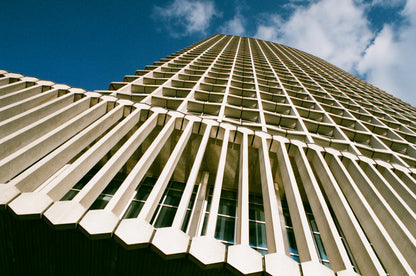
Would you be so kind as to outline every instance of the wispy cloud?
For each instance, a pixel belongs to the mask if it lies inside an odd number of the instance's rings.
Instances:
[[[410,103],[416,106],[416,91],[414,83],[414,79],[416,70],[416,56],[414,49],[416,42],[416,0],[409,0],[401,14],[407,19],[407,24],[399,26],[394,26],[387,23],[377,35],[373,43],[366,51],[358,65],[358,70],[361,74],[365,74],[368,81]]]
[[[157,6],[154,7],[155,20],[162,20],[165,25],[163,26],[169,29],[171,35],[176,36],[183,36],[198,33],[205,34],[213,18],[216,14],[216,11],[214,3],[210,1],[186,0],[175,0],[168,5],[163,7]]]
[[[388,92],[416,106],[416,90],[414,86],[414,72],[416,72],[416,56],[413,51],[416,44],[416,0],[396,0],[392,1],[376,0],[370,3],[356,0],[319,0],[307,5],[297,5],[295,1],[290,3],[290,8],[294,11],[287,19],[283,19],[278,13],[272,13],[262,17],[268,19],[258,23],[254,37],[288,45],[318,56],[350,72],[365,76],[367,81]],[[401,15],[404,19],[405,24],[398,25],[394,23],[384,25],[383,29],[378,32],[371,31],[368,15],[368,10],[372,6],[397,7],[405,5]]]
[[[224,34],[235,35],[240,36],[245,34],[245,20],[239,12],[230,20],[225,22],[223,26],[220,27],[220,32]]]
[[[299,6],[287,20],[283,20],[277,15],[271,15],[269,21],[259,25],[257,29],[256,37],[274,41],[294,47],[316,55],[329,61],[349,71],[351,71],[360,59],[363,52],[371,42],[372,34],[370,30],[363,10],[356,6],[352,0],[323,0],[307,6]]]

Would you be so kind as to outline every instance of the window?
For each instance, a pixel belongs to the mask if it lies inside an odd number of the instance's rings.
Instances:
[[[111,199],[122,183],[127,176],[127,174],[123,172],[119,172],[110,182],[104,190],[98,197],[92,205],[91,204],[90,210],[99,209],[104,209],[105,207]]]
[[[263,255],[267,254],[266,228],[263,204],[263,200],[261,196],[249,194],[249,238],[250,246],[252,247]]]
[[[95,166],[81,179],[61,198],[61,201],[69,201],[73,199],[81,190],[95,175],[99,170],[102,167],[100,166],[102,165],[98,164]]]
[[[297,247],[296,241],[293,229],[293,225],[291,221],[290,215],[286,200],[282,200],[282,207],[284,215],[285,221],[285,226],[289,243],[290,249],[290,255],[293,259],[299,263],[300,262],[299,253]]]
[[[321,263],[326,266],[330,268],[331,268],[323,243],[321,237],[319,230],[311,210],[309,205],[305,203],[304,204],[306,213],[309,223],[312,235],[313,235],[314,240],[315,244],[320,260]]]
[[[156,178],[148,177],[146,177],[139,186],[134,197],[133,198],[122,219],[127,218],[136,218],[144,204],[152,189],[157,180]]]
[[[184,191],[185,185],[184,183],[174,181],[170,181],[159,203],[150,223],[156,228],[167,227],[171,226]],[[123,218],[136,218],[147,199],[157,180],[156,178],[147,177],[140,186],[130,205],[127,209]],[[189,203],[187,208],[185,217],[182,228],[182,231],[186,231],[187,226],[198,186],[195,186]]]
[[[235,244],[236,210],[237,202],[237,193],[234,191],[222,190],[220,200],[216,225],[215,238],[223,242],[227,247],[231,245]],[[254,249],[258,251],[263,255],[267,254],[267,247],[265,222],[262,197],[257,195],[249,195],[249,245]],[[213,190],[211,187],[208,192],[204,223],[202,230],[202,235],[205,235],[207,221],[209,213]]]

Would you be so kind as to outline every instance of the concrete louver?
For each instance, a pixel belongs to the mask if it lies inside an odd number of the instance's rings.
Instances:
[[[264,41],[227,35],[214,35],[155,63],[120,82],[111,83],[109,91],[89,92],[0,70],[0,204],[22,218],[43,218],[55,228],[78,228],[92,239],[113,238],[129,249],[149,246],[166,259],[189,258],[207,269],[222,266],[242,274],[299,275],[415,275],[416,264],[416,109],[409,105],[318,58],[292,48]]]

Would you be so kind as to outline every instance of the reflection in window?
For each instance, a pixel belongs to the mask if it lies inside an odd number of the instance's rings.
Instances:
[[[215,232],[215,238],[223,242],[227,247],[234,244],[235,235],[236,213],[236,193],[233,191],[222,190],[221,193]],[[212,200],[213,188],[211,187],[208,192],[207,196],[205,212],[205,217],[203,226],[202,231],[202,235],[205,235],[208,218]]]
[[[127,174],[122,172],[119,172],[110,182],[104,190],[98,197],[95,201],[90,208],[90,210],[100,209],[104,209],[105,207],[111,199],[122,183],[127,176]]]
[[[320,262],[324,265],[330,268],[331,268],[328,257],[325,250],[321,237],[319,230],[311,210],[309,205],[305,203],[304,204],[304,205],[306,213],[309,223],[310,227],[315,243],[316,248],[320,259]]]
[[[81,179],[61,198],[61,201],[69,201],[73,199],[81,190],[95,175],[99,170],[101,168],[101,164],[97,164]]]
[[[331,215],[335,224],[340,237],[346,251],[348,255],[350,261],[353,267],[354,271],[360,274],[360,271],[353,255],[350,248],[348,243],[343,232],[335,215],[330,205],[328,205]]]
[[[297,247],[296,241],[293,229],[293,225],[291,221],[290,215],[286,200],[282,200],[281,202],[285,220],[285,226],[289,243],[290,249],[290,254],[291,258],[298,262],[300,262],[299,253]]]
[[[135,195],[125,213],[123,217],[124,218],[136,218],[144,204],[152,189],[157,180],[156,178],[148,177],[146,177],[137,190],[137,191]]]
[[[223,242],[227,246],[235,244],[236,211],[237,201],[237,193],[234,191],[222,190],[220,200],[216,225],[215,238]],[[264,255],[267,254],[267,247],[265,221],[262,197],[260,196],[249,194],[249,242],[251,247]],[[205,210],[205,217],[201,235],[205,235],[207,222],[209,213],[213,190],[214,189],[210,188],[207,197],[207,204]]]
[[[250,246],[252,247],[263,255],[267,254],[267,249],[266,232],[264,212],[263,204],[263,200],[261,196],[250,194],[249,197],[249,238]]]
[[[151,221],[151,224],[156,228],[167,227],[171,226],[174,218],[182,196],[185,187],[184,183],[174,181],[170,181],[168,186],[164,193]],[[189,217],[193,203],[195,199],[197,187],[195,185],[190,201],[188,205],[187,212],[185,219],[184,227],[181,227],[186,229],[187,221]]]
[[[156,228],[167,227],[171,226],[181,199],[185,187],[184,183],[174,181],[170,181],[163,195],[151,220],[151,224]],[[124,214],[123,218],[136,218],[141,210],[158,178],[146,177],[139,187],[132,201]],[[190,215],[195,198],[198,186],[195,184],[186,212],[182,228],[185,233],[189,221]]]

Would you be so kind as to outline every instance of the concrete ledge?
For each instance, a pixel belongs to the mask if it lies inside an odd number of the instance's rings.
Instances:
[[[227,263],[232,269],[245,275],[261,275],[263,272],[263,262],[262,255],[258,252],[250,247],[246,245],[235,245],[228,247]]]
[[[87,212],[80,222],[79,225],[82,231],[90,238],[95,239],[107,238],[111,237],[113,232],[117,226],[120,218],[113,213],[109,211],[105,210],[92,210]]]
[[[335,274],[332,270],[318,262],[315,262],[310,261],[302,263],[301,262],[302,275],[307,276],[314,276],[318,275],[323,276],[334,276]]]
[[[294,260],[285,254],[281,253],[271,253],[273,254],[269,254],[265,255],[265,272],[270,275],[292,276],[301,276],[301,271],[298,263]]]
[[[184,257],[187,252],[190,239],[190,237],[186,234],[180,230],[170,227],[162,228],[157,229],[151,243],[156,252],[160,254],[163,257],[167,259],[174,259]]]
[[[121,221],[114,234],[115,239],[128,249],[133,249],[147,247],[151,240],[154,231],[154,227],[142,219],[135,218],[133,219],[125,219]]]
[[[53,226],[57,228],[74,228],[85,213],[88,210],[78,202],[68,201],[56,201],[44,214],[45,219]]]
[[[46,194],[35,192],[30,193],[22,193],[8,205],[11,210],[18,216],[23,216],[27,218],[40,218],[43,212],[45,212],[48,207],[53,204],[53,200]]]
[[[336,275],[339,276],[360,276],[360,274],[356,273],[352,268],[348,270],[344,270],[336,272]]]
[[[222,243],[214,238],[209,237],[205,236],[200,236],[192,239],[189,251],[190,256],[193,261],[203,268],[211,268],[223,266],[225,262],[226,250],[226,246]]]
[[[0,184],[0,206],[4,206],[14,199],[15,198],[21,193],[21,191],[13,185],[4,184]]]

